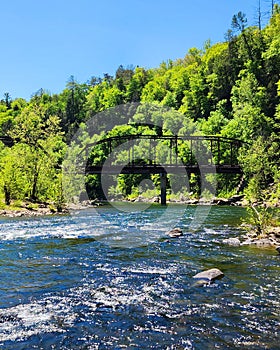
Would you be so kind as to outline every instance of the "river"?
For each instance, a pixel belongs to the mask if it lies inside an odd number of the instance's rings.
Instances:
[[[31,218],[0,218],[0,274],[1,278],[0,293],[0,349],[192,349],[279,349],[280,339],[280,257],[275,250],[244,246],[235,247],[224,244],[222,240],[241,234],[239,227],[241,217],[245,215],[244,209],[237,207],[205,207],[200,213],[195,206],[172,205],[167,209],[157,205],[140,209],[131,204],[123,210],[109,206],[72,212],[72,215]],[[226,276],[212,284],[198,287],[192,277],[197,273],[213,267],[221,269]],[[172,226],[182,227],[185,236],[175,239],[166,239],[166,231]]]

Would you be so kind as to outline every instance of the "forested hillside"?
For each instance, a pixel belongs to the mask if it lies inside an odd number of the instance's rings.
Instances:
[[[0,144],[0,194],[3,204],[26,199],[53,203],[60,208],[64,200],[61,185],[61,165],[69,142],[77,129],[98,113],[112,107],[133,102],[150,103],[168,107],[175,115],[163,114],[163,133],[180,133],[176,125],[181,125],[191,134],[193,130],[199,130],[205,135],[218,135],[240,139],[251,143],[250,150],[239,155],[248,184],[244,190],[248,198],[252,201],[268,200],[273,203],[278,202],[280,197],[280,61],[280,7],[276,6],[268,25],[262,30],[256,27],[247,27],[245,14],[239,13],[233,17],[232,28],[226,35],[225,42],[212,45],[207,41],[202,50],[195,48],[189,49],[185,57],[174,61],[163,62],[158,68],[146,69],[142,67],[119,67],[115,76],[92,77],[88,82],[81,84],[71,77],[62,93],[53,95],[42,89],[35,93],[29,101],[20,98],[13,100],[7,92],[0,104],[0,136],[10,136],[14,141],[13,146]],[[218,184],[218,195],[233,194],[240,178],[230,179],[224,175],[219,175]],[[125,196],[130,195],[137,184],[137,176],[120,176],[117,191]],[[97,177],[93,176],[87,180],[89,192],[92,197],[102,195]],[[133,126],[121,126],[125,132],[134,132]],[[138,117],[142,110],[139,106]],[[115,131],[120,134],[121,128]]]

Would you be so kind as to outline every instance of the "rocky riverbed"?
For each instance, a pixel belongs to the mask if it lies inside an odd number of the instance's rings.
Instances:
[[[228,198],[224,198],[214,197],[210,199],[201,197],[202,198],[192,198],[186,197],[182,195],[179,199],[172,199],[167,200],[167,203],[174,203],[190,205],[220,205],[220,206],[224,205],[243,206],[247,204],[244,200],[244,195],[233,195],[232,197]],[[161,197],[157,196],[150,198],[140,195],[135,198],[126,200],[124,201],[134,202],[160,203],[160,198]],[[112,201],[118,201],[121,199],[114,199],[113,197]]]
[[[246,234],[240,237],[229,238],[224,240],[223,243],[228,244],[233,246],[250,245],[254,245],[258,247],[273,247],[277,248],[280,247],[280,227],[268,227],[267,229],[267,233],[262,235],[258,235],[253,229],[248,231]]]
[[[58,214],[64,214],[68,212],[68,209],[64,208],[63,209],[58,211],[56,208],[48,204],[31,204],[27,202],[20,205],[22,206],[16,207],[8,207],[4,209],[0,210],[0,216],[9,217],[13,218],[14,217],[31,217],[42,216]]]

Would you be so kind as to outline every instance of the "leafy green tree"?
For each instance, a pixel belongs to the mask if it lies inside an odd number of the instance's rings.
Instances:
[[[116,72],[115,79],[115,83],[118,89],[122,91],[126,91],[126,87],[130,82],[134,74],[134,68],[130,66],[130,67],[125,68],[121,65],[120,65]]]
[[[81,122],[85,120],[85,115],[84,104],[86,99],[86,95],[89,87],[85,84],[78,84],[75,80],[73,76],[71,76],[66,86],[66,97],[67,95],[66,104],[65,119],[63,122],[64,130],[71,134],[74,132]],[[66,125],[67,129],[64,129]]]
[[[24,147],[23,145],[18,144],[10,148],[1,146],[0,157],[0,185],[1,191],[4,196],[5,204],[10,205],[12,200],[20,199],[24,199],[26,195],[27,191],[28,184],[25,171],[24,170]]]
[[[159,78],[155,80],[155,79],[146,84],[142,92],[141,99],[141,101],[146,102],[152,103],[153,102],[161,102],[164,98],[167,93],[167,91],[165,87],[164,86],[164,79],[165,78],[161,77]]]
[[[235,83],[236,77],[238,76],[239,66],[239,61],[234,63],[234,59],[238,59],[231,56],[236,52],[231,53],[229,48],[230,44],[228,43],[218,43],[208,48],[203,57],[203,62],[205,62],[205,71],[206,79],[208,86],[209,90],[207,95],[209,100],[211,104],[211,110],[213,111],[221,100],[225,100],[227,102],[225,106],[229,112],[231,107],[230,100],[231,90]]]
[[[211,110],[210,106],[210,102],[208,97],[209,87],[207,83],[203,68],[202,66],[198,67],[195,65],[191,67],[192,73],[191,70],[189,76],[190,84],[190,88],[184,91],[184,97],[182,100],[182,104],[179,110],[181,113],[194,120],[201,118],[207,118]]]
[[[123,103],[123,95],[122,91],[115,86],[113,86],[109,88],[104,90],[103,97],[101,101],[102,105],[102,109],[101,110],[107,109],[113,107],[114,107]]]
[[[263,34],[266,44],[266,48],[262,54],[264,61],[264,75],[265,77],[264,82],[264,86],[266,86],[269,98],[267,108],[271,117],[275,114],[277,104],[279,103],[279,96],[277,93],[277,83],[279,79],[280,69],[280,54],[279,56],[280,48],[280,5],[279,7],[279,13],[277,9],[274,14],[270,20],[270,24],[263,30]]]
[[[30,105],[24,109],[15,119],[15,124],[10,134],[22,147],[22,158],[24,161],[24,166],[22,170],[28,183],[28,190],[25,195],[32,200],[46,200],[50,195],[49,191],[53,186],[53,184],[59,172],[59,166],[62,160],[65,145],[63,141],[63,135],[59,126],[60,122],[56,116],[52,116],[46,117],[44,107],[36,105]]]
[[[235,30],[239,31],[241,34],[241,36],[244,41],[247,51],[250,60],[253,60],[252,49],[249,43],[245,29],[247,25],[247,19],[245,14],[241,12],[238,12],[238,14],[234,15],[232,19],[232,28]]]
[[[222,100],[218,103],[217,110],[213,111],[210,112],[210,115],[208,119],[200,119],[198,122],[198,128],[203,134],[208,135],[219,135],[224,127],[228,124],[229,120],[225,117],[226,111],[226,110],[225,106],[227,102],[226,100]]]
[[[180,108],[184,95],[184,91],[188,89],[189,87],[189,73],[187,68],[183,66],[177,65],[173,67],[168,71],[168,84],[169,90],[164,99],[162,102],[163,104],[164,105],[178,109]]]
[[[263,137],[258,137],[254,142],[250,148],[249,152],[244,150],[240,156],[239,159],[242,165],[243,170],[249,181],[249,185],[247,191],[248,198],[251,198],[252,201],[259,201],[263,200],[263,192],[270,183],[273,182],[273,172],[270,161],[271,153],[274,153],[271,147],[270,141],[265,141]],[[262,155],[260,158],[260,154]]]
[[[8,111],[6,105],[2,104],[0,104],[0,135],[4,136],[8,134],[7,133],[11,126],[13,121],[13,118],[9,110]]]
[[[272,129],[272,120],[264,112],[267,97],[265,88],[259,86],[256,77],[251,73],[245,70],[240,73],[240,78],[236,83],[232,90],[232,95],[233,119],[223,128],[222,133],[225,136],[242,139],[244,141],[251,141],[259,136],[268,137]]]
[[[126,87],[126,96],[125,101],[128,102],[139,102],[141,98],[143,88],[144,88],[147,83],[150,79],[151,78],[149,73],[143,68],[137,67],[134,74],[131,78],[130,81]]]
[[[92,88],[89,91],[89,92],[86,97],[86,113],[87,119],[91,118],[97,113],[101,111],[103,107],[102,105],[102,101],[104,94],[104,89],[105,91],[107,85],[105,83],[101,83],[101,84],[96,85]]]

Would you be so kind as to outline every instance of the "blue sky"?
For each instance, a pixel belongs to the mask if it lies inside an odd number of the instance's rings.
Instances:
[[[184,57],[190,47],[203,48],[204,43],[208,38],[213,43],[224,40],[224,35],[230,27],[232,16],[240,10],[247,15],[249,25],[256,24],[258,0],[175,0],[171,1],[161,0],[74,0],[50,0],[46,1],[30,0],[11,0],[2,2],[0,14],[1,51],[0,62],[0,100],[5,92],[9,92],[13,99],[19,97],[29,99],[32,94],[41,88],[45,89],[52,93],[60,93],[65,87],[67,81],[72,74],[79,83],[87,81],[92,76],[101,76],[105,73],[114,74],[119,65],[138,65],[148,68],[157,67],[162,61]],[[269,10],[269,0],[262,0],[263,10]]]

